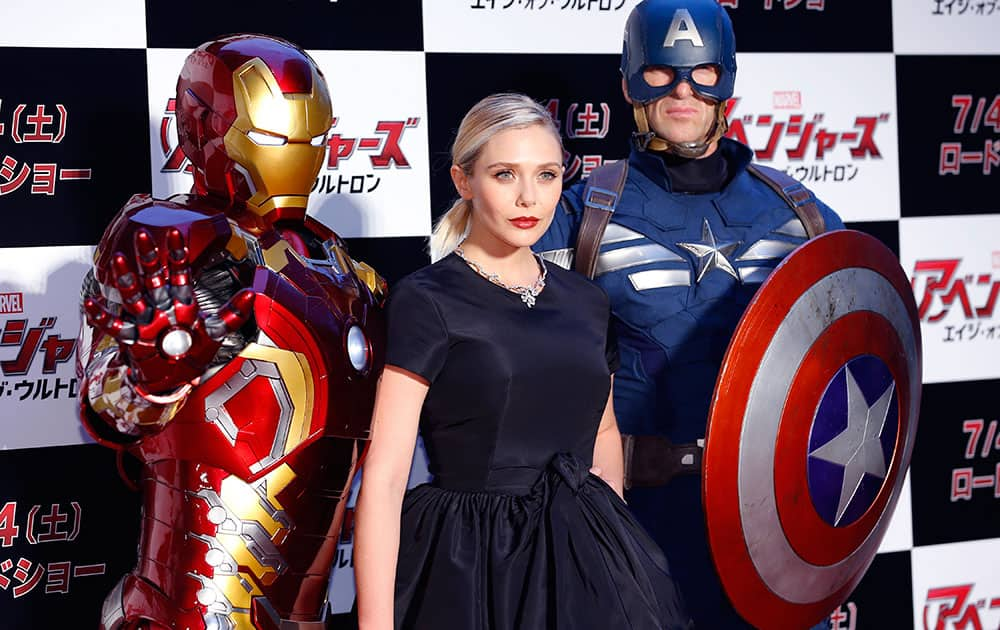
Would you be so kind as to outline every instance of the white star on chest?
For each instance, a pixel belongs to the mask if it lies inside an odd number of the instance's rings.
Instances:
[[[847,369],[847,427],[831,440],[810,453],[809,455],[844,467],[843,481],[834,524],[838,523],[859,489],[865,472],[883,480],[887,474],[885,458],[880,441],[894,391],[894,383],[887,388],[870,408],[850,369]]]
[[[700,282],[706,273],[714,269],[718,269],[727,273],[739,281],[740,277],[734,266],[728,258],[738,249],[743,241],[729,242],[719,242],[716,238],[707,219],[703,219],[702,236],[700,242],[692,243],[677,243],[677,245],[692,253],[697,258],[698,266],[696,282]]]

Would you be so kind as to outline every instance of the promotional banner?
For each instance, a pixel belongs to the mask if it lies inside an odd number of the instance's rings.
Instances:
[[[336,120],[326,139],[326,159],[314,183],[309,212],[343,236],[351,256],[374,266],[390,285],[428,262],[426,238],[434,221],[455,199],[448,152],[463,114],[484,95],[504,91],[522,91],[546,106],[564,139],[565,185],[578,185],[600,164],[627,156],[635,121],[622,93],[619,67],[623,27],[637,0],[176,0],[170,3],[135,0],[4,0],[0,6],[0,213],[0,475],[0,626],[15,628],[95,627],[104,597],[134,562],[140,503],[119,476],[113,452],[90,442],[76,417],[78,335],[80,287],[99,239],[111,219],[135,192],[164,197],[189,191],[193,180],[177,141],[175,87],[182,62],[195,46],[230,33],[255,32],[284,37],[308,50],[326,75]],[[1000,625],[1000,583],[990,561],[1000,555],[1000,415],[992,405],[1000,380],[996,349],[1000,339],[1000,207],[996,177],[1000,169],[999,0],[718,0],[729,12],[736,32],[738,71],[734,98],[726,105],[732,137],[750,146],[757,162],[783,170],[832,207],[853,228],[873,235],[898,255],[918,305],[923,338],[924,398],[911,471],[869,574],[830,618],[831,628],[987,629]],[[330,589],[330,628],[354,628],[353,507],[359,481],[345,519]],[[426,479],[426,467],[417,466],[413,484]]]

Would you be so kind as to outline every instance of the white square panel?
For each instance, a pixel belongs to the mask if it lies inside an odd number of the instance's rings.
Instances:
[[[627,17],[639,0],[423,0],[424,47],[427,52],[466,52],[475,53],[498,52],[523,53],[621,53],[624,28]]]
[[[947,217],[903,218],[900,223],[900,258],[904,271],[910,276],[921,319],[924,383],[1000,378],[1000,298],[1000,215],[968,215]]]
[[[738,55],[739,72],[729,118],[731,122],[730,135],[749,144],[756,152],[757,162],[783,170],[809,188],[846,221],[892,220],[900,217],[895,75],[893,54],[875,53],[802,54],[751,53]]]
[[[91,266],[93,248],[88,246],[0,248],[0,326],[8,333],[3,336],[12,344],[0,347],[1,372],[0,377],[0,448],[8,449],[63,445],[90,442],[77,416],[76,346],[80,329],[80,291],[83,279]],[[19,334],[11,334],[15,328],[22,328]],[[24,321],[23,327],[15,322]]]
[[[4,0],[0,5],[0,41],[6,46],[103,48],[143,48],[146,44],[145,3],[137,0]],[[113,69],[105,68],[105,74],[113,74]],[[101,70],[95,67],[95,81]]]
[[[319,174],[309,204],[309,213],[344,237],[429,236],[431,223],[424,53],[409,52],[309,51],[326,76],[336,121],[330,133],[327,162]],[[151,49],[147,51],[149,80],[150,142],[154,196],[161,198],[190,191],[193,177],[185,171],[187,163],[177,151],[176,122],[170,101],[175,98],[177,78],[189,50]],[[333,150],[344,157],[330,155]]]
[[[933,630],[957,630],[977,628],[997,628],[1000,622],[1000,538],[987,540],[918,547],[911,552],[912,572],[914,628]]]
[[[994,0],[892,0],[894,51],[900,54],[1000,54],[1000,38],[997,33],[1000,28],[1000,3]]]

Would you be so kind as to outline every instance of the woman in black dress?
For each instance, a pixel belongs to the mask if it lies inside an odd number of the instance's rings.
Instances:
[[[562,146],[547,110],[522,95],[498,94],[482,100],[463,118],[453,149],[451,175],[461,198],[436,227],[431,246],[436,262],[408,276],[389,290],[387,363],[376,395],[372,439],[365,462],[356,520],[355,564],[361,630],[403,628],[440,630],[678,628],[688,625],[662,554],[629,513],[620,495],[623,471],[621,441],[611,404],[611,378],[618,356],[607,339],[609,308],[606,294],[583,277],[546,263],[529,249],[549,226],[562,189]],[[434,481],[404,493],[418,426],[423,436]],[[607,483],[587,471],[599,466]]]

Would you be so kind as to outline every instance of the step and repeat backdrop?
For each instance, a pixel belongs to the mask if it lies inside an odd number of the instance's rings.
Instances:
[[[345,237],[354,256],[375,265],[390,282],[427,263],[426,240],[433,221],[451,202],[448,147],[461,116],[481,96],[503,90],[521,91],[546,104],[565,138],[567,183],[577,182],[603,161],[625,157],[632,125],[630,110],[622,99],[617,68],[624,22],[633,0],[149,0],[6,0],[0,8],[0,387],[0,624],[8,628],[96,627],[103,596],[135,562],[140,501],[119,477],[131,465],[88,441],[75,416],[79,287],[103,227],[132,193],[148,191],[161,198],[189,189],[191,178],[176,139],[173,86],[186,53],[206,40],[234,32],[263,32],[287,38],[309,50],[328,78],[336,115],[325,166],[315,184],[310,212]],[[730,135],[755,149],[758,161],[784,170],[814,190],[854,228],[876,235],[899,255],[919,305],[924,345],[923,407],[909,480],[881,552],[855,593],[831,618],[833,628],[980,629],[1000,625],[1000,314],[1000,0],[720,0],[733,16],[740,53],[736,95],[729,104]],[[349,512],[331,582],[331,627],[350,627],[353,603],[352,518]],[[427,474],[418,461],[413,480]]]

